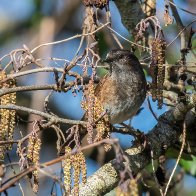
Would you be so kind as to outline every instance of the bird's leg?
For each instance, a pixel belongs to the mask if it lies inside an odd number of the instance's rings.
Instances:
[[[139,138],[142,134],[143,136],[143,133],[137,129],[138,130],[136,130],[128,125],[127,125],[124,123],[120,123],[120,125],[122,125],[125,129],[126,127],[126,130],[122,129],[125,131],[120,131],[124,133],[127,132],[125,133],[130,134],[136,138]]]

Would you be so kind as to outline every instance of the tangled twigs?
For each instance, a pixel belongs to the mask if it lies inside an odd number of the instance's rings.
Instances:
[[[158,108],[162,108],[163,100],[163,86],[165,78],[165,65],[164,67],[165,61],[165,54],[166,44],[162,30],[159,21],[156,17],[157,16],[151,16],[149,17],[141,20],[141,22],[137,24],[136,29],[137,31],[138,29],[137,39],[142,39],[140,38],[144,37],[144,33],[147,29],[149,27],[150,23],[153,25],[154,29],[154,36],[153,40],[151,44],[151,57],[150,72],[152,79],[151,88],[151,92],[153,101],[158,101]]]
[[[109,25],[109,22],[108,22],[93,30],[95,31],[85,33],[78,35],[73,36],[66,39],[61,40],[53,42],[41,44],[31,50],[25,45],[23,46],[24,48],[11,51],[9,54],[7,54],[0,58],[0,62],[4,61],[2,60],[9,57],[10,57],[10,61],[8,63],[5,67],[4,70],[6,70],[9,66],[13,64],[14,65],[14,69],[17,71],[21,70],[24,66],[28,65],[33,63],[39,67],[43,67],[43,65],[38,62],[38,60],[32,54],[40,48],[46,46],[58,44],[66,42],[74,39],[92,35],[99,31],[103,28]]]
[[[12,63],[13,65],[13,67],[15,71],[19,71],[20,70],[26,66],[33,63],[39,67],[43,67],[43,65],[39,63],[36,59],[32,54],[29,48],[25,45],[24,44],[22,49],[17,49],[10,52],[10,54],[4,56],[0,59],[0,63],[4,58],[9,56],[10,58],[10,59],[9,63],[5,66],[4,70],[6,70]]]
[[[2,192],[6,190],[16,183],[17,182],[22,178],[31,172],[32,172],[38,168],[36,167],[44,168],[55,164],[62,161],[62,160],[71,155],[76,153],[77,152],[76,150],[72,150],[71,153],[69,153],[65,155],[52,160],[42,164],[36,166],[32,166],[27,169],[24,170],[2,183],[2,187],[0,188],[0,192]],[[78,150],[79,152],[87,149],[101,145],[104,143],[107,143],[112,144],[118,142],[118,139],[104,139],[104,140],[97,142],[93,143],[79,149]]]
[[[142,19],[136,26],[136,30],[138,31],[137,35],[137,39],[139,39],[143,37],[144,36],[144,32],[146,31],[150,24],[151,22],[154,27],[154,36],[155,38],[158,37],[159,32],[161,29],[160,23],[156,16],[151,16],[149,17],[145,18],[147,19]]]
[[[123,162],[125,166],[123,168],[119,169],[119,174],[120,178],[117,189],[117,196],[120,196],[121,194],[126,196],[130,195],[131,196],[137,196],[138,194],[137,180],[133,178],[132,172],[130,167],[130,163],[128,158],[126,154],[123,151],[118,143],[117,143],[113,145],[114,147],[116,158],[116,163],[120,164],[119,165]]]
[[[40,48],[45,46],[58,44],[62,43],[78,38],[85,36],[93,35],[94,34],[99,31],[103,28],[109,25],[109,23],[105,23],[105,24],[101,26],[95,30],[94,31],[82,34],[73,36],[74,37],[69,37],[69,38],[53,42],[41,44],[36,47],[30,51],[32,52],[30,53],[33,53]]]

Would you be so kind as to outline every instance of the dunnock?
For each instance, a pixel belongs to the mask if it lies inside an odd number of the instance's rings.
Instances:
[[[99,103],[104,110],[107,114],[108,119],[111,124],[121,123],[126,120],[131,118],[136,114],[143,102],[146,96],[146,81],[145,76],[140,63],[136,56],[128,50],[117,49],[109,52],[104,62],[108,65],[109,69],[109,73],[104,76],[96,87],[94,92],[97,99]],[[82,128],[80,131],[80,140],[85,136],[87,130]],[[88,116],[87,111],[81,120],[87,120]],[[86,136],[83,140],[83,146],[86,142],[86,139],[90,136],[86,134]],[[111,127],[104,127],[104,130]],[[101,134],[105,134],[105,130],[104,132]],[[102,137],[97,140],[102,138]]]
[[[145,76],[140,63],[136,56],[128,50],[117,49],[111,51],[107,54],[105,62],[109,65],[109,72],[100,82],[97,86],[95,90],[95,94],[106,112],[109,118],[111,124],[121,123],[126,120],[131,118],[136,114],[143,102],[146,96],[146,81]]]

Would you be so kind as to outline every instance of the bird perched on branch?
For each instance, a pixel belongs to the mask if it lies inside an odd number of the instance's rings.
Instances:
[[[104,62],[107,66],[110,72],[104,76],[96,87],[94,86],[94,82],[92,79],[84,88],[84,99],[82,103],[82,108],[86,111],[82,119],[83,120],[87,121],[87,128],[81,128],[79,132],[80,134],[80,141],[83,137],[83,139],[82,145],[86,145],[86,139],[88,143],[92,143],[110,137],[111,128],[111,124],[115,124],[120,123],[133,117],[138,111],[140,107],[145,99],[146,95],[146,81],[145,76],[140,63],[136,56],[128,50],[117,49],[111,51],[108,53]],[[76,141],[76,146],[81,145]]]
[[[145,76],[140,63],[136,56],[128,50],[117,49],[111,51],[108,53],[104,62],[108,64],[109,68],[109,73],[102,79],[98,85],[95,90],[95,94],[97,98],[100,102],[103,107],[107,112],[108,117],[111,124],[121,123],[126,120],[131,118],[136,114],[143,102],[146,96],[146,81]]]
[[[91,80],[84,90],[84,95],[85,99],[83,103],[83,107],[86,112],[82,120],[87,120],[87,126],[85,130],[79,132],[84,134],[88,131],[87,138],[88,143],[99,141],[105,138],[109,138],[111,130],[111,124],[121,123],[124,121],[129,119],[135,115],[138,111],[144,100],[146,96],[146,81],[145,76],[139,61],[135,55],[128,50],[117,49],[109,52],[104,61],[109,69],[109,73],[105,75],[103,79],[101,79],[98,85],[94,88],[93,80]],[[96,136],[94,136],[94,130],[96,130]]]

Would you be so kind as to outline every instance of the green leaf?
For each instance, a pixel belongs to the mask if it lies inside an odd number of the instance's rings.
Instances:
[[[182,168],[188,173],[191,174],[191,175],[196,177],[196,157],[192,155],[191,158],[192,156],[192,160],[187,160],[181,159],[179,163]]]

